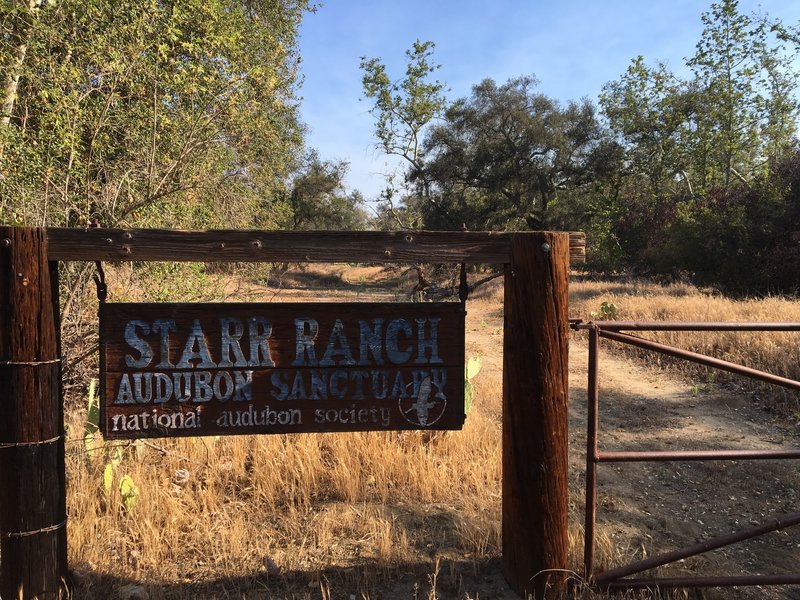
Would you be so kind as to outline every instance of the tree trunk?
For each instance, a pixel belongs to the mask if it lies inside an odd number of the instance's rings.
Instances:
[[[0,124],[4,126],[9,125],[17,97],[18,87],[22,67],[27,51],[27,42],[20,40],[14,51],[14,57],[11,68],[7,72],[3,88],[3,97],[2,112],[0,115]]]
[[[0,109],[0,128],[9,126],[18,94],[19,82],[27,53],[31,26],[32,22],[35,17],[34,11],[36,4],[36,0],[19,0],[18,10],[21,14],[13,19],[12,32],[10,36],[10,41],[13,48],[13,59],[5,74],[3,85],[2,105]],[[3,155],[3,146],[0,142],[0,159]]]

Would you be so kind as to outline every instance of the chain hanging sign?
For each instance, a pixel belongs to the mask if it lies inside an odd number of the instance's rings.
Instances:
[[[101,429],[107,439],[239,434],[424,429],[460,429],[464,420],[464,305],[460,303],[323,303],[147,304],[103,303],[100,309],[101,388]]]

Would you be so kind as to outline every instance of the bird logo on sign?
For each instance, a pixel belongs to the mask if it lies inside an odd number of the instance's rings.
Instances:
[[[400,400],[400,410],[406,420],[415,425],[427,427],[435,423],[441,416],[444,412],[446,401],[443,394],[439,393],[431,399],[432,385],[430,377],[427,377],[420,382],[417,392],[416,398],[411,399],[416,401],[408,405],[408,399],[404,402]]]

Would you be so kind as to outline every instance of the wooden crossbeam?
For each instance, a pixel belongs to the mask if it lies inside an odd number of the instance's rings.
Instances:
[[[420,231],[398,232],[350,231],[288,231],[228,230],[192,231],[149,229],[104,229],[47,228],[48,260],[63,261],[181,261],[214,262],[410,262],[479,263],[497,264],[510,262],[513,232],[440,232]],[[585,261],[585,233],[569,232],[570,264],[579,264]]]

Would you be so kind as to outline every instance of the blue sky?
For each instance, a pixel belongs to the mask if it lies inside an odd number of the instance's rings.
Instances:
[[[348,191],[360,190],[369,201],[375,199],[385,184],[385,174],[394,164],[376,148],[369,102],[362,99],[360,57],[381,57],[393,79],[403,76],[405,52],[416,39],[436,42],[435,59],[442,66],[436,77],[447,84],[451,100],[469,95],[471,86],[488,77],[500,83],[521,75],[534,75],[540,80],[539,91],[563,102],[587,97],[595,101],[604,83],[619,78],[635,55],[643,55],[649,64],[662,60],[676,73],[684,71],[684,57],[691,56],[702,31],[701,14],[709,9],[710,0],[410,0],[326,0],[315,13],[306,15],[301,30],[300,50],[303,76],[301,114],[309,129],[307,144],[318,149],[322,158],[346,160],[350,165],[346,183]],[[744,13],[764,12],[792,24],[800,23],[800,2],[793,0],[739,0],[739,10]]]

